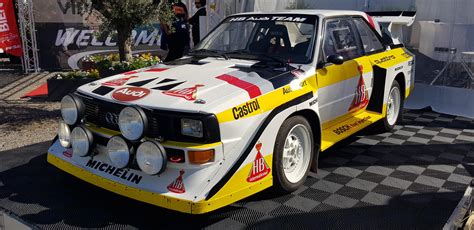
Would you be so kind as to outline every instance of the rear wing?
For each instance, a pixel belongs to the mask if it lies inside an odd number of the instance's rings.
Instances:
[[[387,37],[391,38],[392,44],[397,45],[401,44],[403,40],[403,32],[402,30],[403,26],[411,26],[415,19],[416,15],[416,11],[397,11],[393,12],[367,12],[369,23],[373,19],[376,29],[386,41]]]

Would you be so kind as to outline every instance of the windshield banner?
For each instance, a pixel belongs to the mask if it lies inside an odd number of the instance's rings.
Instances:
[[[316,20],[316,16],[308,15],[293,14],[271,15],[264,15],[261,14],[257,15],[247,15],[231,17],[226,20],[226,22],[234,22],[255,21],[270,21],[287,22],[306,23],[310,24],[314,24]]]

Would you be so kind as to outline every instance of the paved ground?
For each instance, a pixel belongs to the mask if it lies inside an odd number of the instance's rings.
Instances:
[[[25,75],[21,74],[7,73],[2,72],[0,75],[0,151],[3,151],[45,141],[50,140],[55,136],[57,120],[60,115],[58,102],[49,102],[43,99],[38,99],[20,98],[21,96],[30,91],[45,83],[52,74],[47,72]]]
[[[406,111],[404,122],[391,133],[377,134],[365,133],[335,146],[322,156],[319,174],[311,174],[302,188],[291,194],[279,196],[268,190],[213,213],[196,216],[181,214],[131,200],[100,189],[59,171],[46,163],[46,151],[50,142],[43,142],[11,150],[0,152],[0,206],[12,212],[24,220],[42,228],[51,229],[74,228],[102,228],[106,229],[127,228],[207,228],[220,229],[264,228],[269,229],[294,228],[351,229],[440,229],[458,203],[474,172],[474,120],[423,111]]]

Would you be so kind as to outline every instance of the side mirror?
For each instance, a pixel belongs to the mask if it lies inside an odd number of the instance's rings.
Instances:
[[[344,63],[344,59],[341,55],[333,54],[335,55],[331,55],[327,57],[327,61],[330,63],[337,64],[335,65],[340,65]]]

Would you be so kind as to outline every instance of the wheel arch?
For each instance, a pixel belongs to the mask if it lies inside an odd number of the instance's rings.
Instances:
[[[403,96],[401,97],[403,101],[404,100],[406,96],[406,80],[405,76],[403,72],[399,72],[395,77],[394,81],[397,81],[401,89],[400,90]]]
[[[301,116],[305,118],[307,120],[311,127],[313,135],[314,141],[313,139],[314,146],[313,159],[311,164],[310,169],[313,172],[317,172],[319,155],[321,146],[322,136],[322,128],[319,116],[316,112],[310,109],[305,109],[297,111],[289,116],[289,117],[296,116]]]

